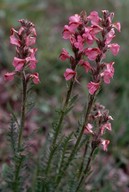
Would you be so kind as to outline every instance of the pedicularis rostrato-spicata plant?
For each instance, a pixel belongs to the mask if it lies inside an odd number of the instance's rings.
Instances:
[[[58,110],[57,115],[50,129],[44,145],[41,148],[36,156],[36,160],[30,160],[30,153],[26,151],[27,145],[23,136],[27,109],[26,109],[29,90],[32,82],[36,84],[40,83],[38,72],[33,72],[36,68],[37,61],[35,55],[37,49],[32,47],[36,41],[37,36],[34,24],[25,20],[19,20],[21,25],[19,30],[11,29],[10,43],[16,47],[16,54],[13,60],[14,71],[5,74],[5,79],[9,81],[13,80],[16,76],[21,80],[22,86],[22,93],[20,119],[13,114],[12,115],[9,134],[12,150],[11,161],[10,165],[4,174],[5,182],[3,186],[4,190],[18,192],[22,191],[43,192],[51,192],[59,191],[70,192],[85,191],[87,187],[84,182],[91,173],[91,162],[94,157],[95,150],[100,148],[107,152],[110,141],[105,135],[106,131],[112,131],[111,122],[113,119],[109,114],[108,110],[102,105],[96,102],[96,98],[101,88],[102,84],[109,85],[114,73],[114,67],[115,63],[113,61],[107,62],[105,61],[107,52],[111,52],[115,56],[118,54],[120,47],[117,43],[111,43],[115,36],[115,30],[120,31],[120,22],[113,23],[112,21],[115,14],[103,9],[101,18],[95,10],[88,15],[83,11],[70,17],[68,25],[64,25],[63,35],[63,39],[69,41],[72,51],[71,55],[64,47],[59,57],[63,61],[68,60],[70,64],[64,73],[64,77],[68,85],[66,96],[62,108]],[[72,91],[76,82],[80,87],[81,83],[78,79],[80,68],[85,71],[85,75],[89,74],[90,80],[86,87],[89,93],[82,115],[77,121],[77,128],[72,130],[70,134],[66,136],[64,128],[64,118],[74,106],[77,96],[73,96]]]

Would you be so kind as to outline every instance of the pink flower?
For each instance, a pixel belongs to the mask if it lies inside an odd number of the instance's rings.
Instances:
[[[101,76],[104,78],[104,82],[107,84],[111,83],[110,82],[110,79],[113,78],[114,72],[114,66],[113,68],[114,62],[110,62],[112,63],[106,64],[106,68],[102,74],[101,72]]]
[[[111,32],[108,32],[106,38],[106,42],[104,43],[109,44],[115,36],[115,32],[113,28],[109,31]]]
[[[89,27],[85,27],[85,32],[83,33],[83,37],[86,41],[88,44],[93,44],[95,38],[92,32],[92,29]]]
[[[73,34],[74,34],[78,26],[78,24],[76,23],[71,23],[73,24],[69,24],[69,29],[72,35]]]
[[[91,67],[89,62],[88,61],[80,60],[79,64],[84,67],[84,68],[86,72],[87,73],[93,68]]]
[[[114,43],[107,46],[110,48],[110,49],[113,55],[115,56],[119,53],[120,47],[117,43]]]
[[[108,122],[104,124],[103,124],[101,128],[100,127],[101,133],[101,135],[103,135],[105,130],[106,129],[110,131],[112,130],[111,125],[112,124]]]
[[[98,25],[92,25],[91,27],[91,31],[93,35],[98,33],[102,31],[104,29]]]
[[[37,51],[37,48],[29,48],[29,55],[30,57],[34,57]]]
[[[14,75],[17,73],[13,72],[9,72],[11,73],[7,72],[4,76],[5,80],[9,80],[10,81],[14,79]]]
[[[99,83],[91,82],[89,83],[88,83],[87,87],[89,91],[89,92],[92,96],[99,88],[100,84]]]
[[[72,22],[74,23],[72,23],[71,21],[69,25],[65,25],[64,27],[63,34],[63,38],[65,39],[69,39],[73,36],[74,36],[76,29],[79,24],[77,23]]]
[[[117,22],[112,25],[112,26],[118,30],[120,33],[121,31],[121,26],[120,22]]]
[[[70,58],[70,56],[67,50],[63,48],[61,53],[59,57],[62,61],[64,61],[69,58]]]
[[[79,35],[77,36],[77,40],[74,44],[74,46],[80,50],[81,52],[83,49],[83,42],[84,42],[83,38]]]
[[[25,42],[26,40],[26,46],[30,46],[35,44],[36,42],[36,37],[32,36],[27,36]]]
[[[30,30],[32,35],[36,37],[37,35],[36,31],[35,26],[32,26]]]
[[[107,140],[101,139],[101,143],[104,151],[107,151],[108,146],[110,142],[111,141]]]
[[[71,25],[71,27],[67,25],[64,26],[63,34],[63,38],[66,39],[70,39],[70,38],[72,34],[73,32],[74,34],[75,30]]]
[[[31,74],[30,77],[31,79],[32,77],[32,79],[34,83],[34,84],[38,84],[40,82],[39,78],[39,74],[37,73],[33,73],[35,74]]]
[[[101,53],[99,48],[86,48],[85,51],[85,53],[89,60],[94,61],[100,53]]]
[[[86,18],[90,20],[93,25],[94,25],[98,24],[101,19],[98,14],[98,12],[94,11],[92,11],[88,17]]]
[[[36,68],[36,65],[38,61],[37,60],[36,61],[35,54],[37,50],[37,48],[29,48],[29,55],[30,56],[26,57],[25,61],[26,59],[26,64],[28,64],[29,68],[32,70]]]
[[[84,134],[94,134],[94,132],[92,130],[93,127],[92,124],[88,123],[85,127],[84,132]]]
[[[74,36],[71,36],[70,38],[70,42],[72,46],[77,42]]]
[[[108,10],[102,10],[102,12],[104,16],[105,18],[106,16],[107,24],[110,25],[111,25],[113,17],[114,17],[114,13],[112,11],[110,14]]]
[[[27,57],[26,59],[26,63],[28,63],[29,68],[32,70],[36,68],[36,66],[37,62],[38,62],[34,56],[32,57]]]
[[[76,74],[76,72],[69,68],[67,68],[64,74],[64,76],[66,80],[67,81],[74,77]]]
[[[80,15],[76,14],[70,17],[69,16],[70,25],[72,23],[76,23],[80,24]]]
[[[81,19],[79,18],[81,18],[78,14],[74,14],[76,15],[69,17],[69,26],[73,32],[74,31],[78,28],[77,27],[81,24]]]
[[[13,67],[14,66],[16,71],[21,71],[23,68],[25,64],[25,59],[21,59],[17,57],[14,57],[13,63]]]
[[[19,31],[18,29],[18,33],[21,37],[22,36],[22,32],[23,34],[25,29],[23,28],[25,27],[20,27]]]
[[[11,30],[10,43],[19,47],[20,47],[20,41],[18,36],[18,32],[13,28]]]
[[[108,116],[108,120],[113,120],[112,116]]]

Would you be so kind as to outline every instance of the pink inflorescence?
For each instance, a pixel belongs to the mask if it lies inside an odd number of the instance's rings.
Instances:
[[[13,72],[7,73],[5,75],[5,79],[8,80],[13,80],[15,75],[19,74],[19,73],[24,71],[28,69],[33,70],[36,68],[37,61],[35,56],[37,49],[32,47],[36,42],[36,35],[37,37],[36,30],[34,24],[29,21],[23,19],[19,20],[21,26],[18,31],[13,28],[11,30],[10,42],[11,44],[16,46],[16,55],[13,60],[13,63],[12,63],[15,69]],[[40,82],[38,73],[30,74],[29,72],[27,75],[27,80],[32,79],[35,84],[36,84]]]
[[[87,86],[89,94],[94,97],[97,92],[98,92],[100,88],[102,83],[109,84],[114,75],[114,62],[105,62],[106,54],[109,50],[115,57],[119,53],[120,47],[117,43],[112,42],[115,37],[115,29],[119,32],[121,31],[121,26],[119,22],[112,23],[114,15],[115,14],[106,10],[102,10],[102,17],[99,16],[98,12],[92,11],[88,16],[84,11],[79,14],[76,14],[70,17],[68,25],[64,25],[63,36],[64,40],[69,40],[73,52],[72,56],[66,49],[63,49],[59,57],[62,61],[69,60],[71,66],[65,70],[64,76],[66,81],[71,80],[77,80],[77,65],[82,67],[86,74],[90,73],[91,78],[90,82],[88,82]],[[90,113],[88,121],[85,126],[84,134],[88,134],[92,135],[93,139],[93,145],[102,145],[104,151],[107,151],[108,146],[110,141],[103,138],[105,130],[111,131],[111,125],[110,120],[112,120],[112,117],[108,115],[107,110],[102,106],[98,104],[95,104],[94,111]],[[96,127],[96,130],[93,128]]]
[[[92,77],[92,81],[88,83],[87,87],[89,91],[89,94],[93,95],[94,94],[99,90],[101,82],[108,84],[110,83],[110,79],[113,78],[114,72],[114,62],[107,63],[103,61],[106,57],[106,53],[108,50],[115,56],[118,54],[120,47],[117,43],[111,43],[115,36],[115,29],[117,29],[119,33],[121,31],[121,27],[119,22],[113,23],[112,22],[114,15],[114,13],[110,13],[109,11],[103,9],[101,18],[98,13],[99,12],[93,11],[87,16],[85,12],[81,12],[80,14],[76,14],[70,17],[68,25],[64,26],[63,34],[63,38],[70,41],[71,47],[74,54],[72,56],[64,47],[59,57],[62,61],[69,60],[70,62],[71,68],[66,69],[64,76],[66,80],[67,81],[74,78],[77,76],[76,67],[78,64],[83,67],[86,73],[90,72]]]
[[[96,145],[101,145],[104,151],[107,151],[108,146],[110,142],[109,140],[103,138],[104,134],[105,134],[106,130],[109,131],[111,131],[112,130],[110,121],[114,119],[109,115],[108,109],[107,111],[104,106],[103,106],[98,103],[96,103],[93,107],[93,109],[90,115],[89,116],[89,120],[88,118],[89,123],[85,126],[84,133],[85,134],[90,134],[93,138],[93,144]],[[96,126],[96,130],[95,128]]]

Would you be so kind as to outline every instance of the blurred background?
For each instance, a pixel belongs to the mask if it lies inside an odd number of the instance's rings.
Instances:
[[[109,54],[107,59],[110,61],[115,61],[115,75],[110,85],[103,87],[102,91],[99,95],[98,101],[110,110],[110,114],[114,120],[112,123],[113,132],[105,137],[110,138],[111,142],[108,153],[103,152],[96,158],[97,164],[94,170],[94,177],[90,180],[93,181],[89,185],[89,190],[92,190],[93,185],[97,191],[112,191],[129,192],[129,50],[129,0],[64,0],[16,0],[0,0],[0,147],[0,172],[2,169],[3,165],[9,161],[8,155],[9,151],[7,147],[7,133],[9,126],[11,109],[18,111],[19,109],[20,92],[18,92],[20,86],[18,83],[12,82],[5,83],[3,76],[5,72],[9,72],[13,70],[12,61],[15,54],[15,48],[9,44],[10,28],[13,27],[17,29],[20,23],[16,22],[20,19],[27,19],[31,21],[35,24],[37,31],[37,42],[36,46],[38,49],[37,57],[38,61],[37,72],[39,72],[41,82],[38,86],[34,86],[35,92],[31,95],[30,100],[36,100],[35,108],[29,114],[27,118],[25,133],[25,136],[29,134],[35,128],[40,130],[39,138],[42,140],[46,131],[48,130],[51,125],[53,117],[57,108],[60,107],[66,91],[66,83],[63,76],[64,70],[69,66],[67,62],[63,63],[58,58],[62,48],[70,49],[69,44],[62,39],[63,26],[68,23],[68,17],[76,13],[80,13],[84,9],[88,14],[93,10],[98,11],[101,15],[101,10],[106,9],[115,13],[114,21],[121,21],[122,30],[121,33],[116,33],[116,37],[114,41],[121,45],[121,49],[119,54],[116,58]],[[81,80],[81,86],[77,85],[75,90],[75,94],[78,94],[79,98],[73,112],[71,112],[67,120],[68,124],[65,129],[71,129],[76,123],[75,119],[79,117],[87,96],[86,83],[88,82],[84,74]],[[36,147],[32,150],[37,151]]]

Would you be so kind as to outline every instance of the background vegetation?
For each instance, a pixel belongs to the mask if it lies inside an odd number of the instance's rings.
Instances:
[[[74,0],[23,0],[0,0],[0,74],[0,125],[0,143],[1,147],[0,154],[0,158],[1,166],[0,171],[4,169],[9,160],[8,156],[7,139],[6,134],[9,126],[10,116],[10,104],[12,108],[17,110],[19,105],[17,101],[19,100],[19,96],[17,93],[17,86],[14,82],[5,84],[3,80],[3,74],[7,71],[12,71],[11,65],[15,51],[9,43],[10,27],[18,28],[18,20],[23,18],[32,21],[36,27],[38,36],[37,41],[38,52],[37,56],[38,60],[38,71],[40,75],[41,83],[35,87],[36,97],[36,109],[30,115],[27,120],[26,130],[26,134],[35,127],[40,129],[40,134],[39,136],[43,141],[45,133],[50,127],[55,111],[63,99],[64,93],[65,95],[66,85],[63,77],[63,73],[68,63],[62,63],[58,58],[59,55],[63,47],[69,49],[70,49],[69,44],[62,39],[63,26],[68,23],[68,19],[70,15],[86,10],[87,14],[92,10],[96,10],[101,14],[101,9],[107,9],[115,13],[114,21],[120,21],[122,26],[122,30],[115,40],[121,47],[119,55],[115,58],[108,57],[109,60],[115,60],[115,75],[111,85],[103,87],[103,89],[99,96],[101,103],[107,107],[114,119],[112,126],[113,130],[110,136],[111,142],[109,150],[107,153],[102,153],[96,160],[98,165],[94,170],[94,176],[92,179],[92,184],[89,184],[89,190],[92,189],[93,182],[95,188],[102,192],[109,191],[121,191],[125,192],[129,191],[129,120],[129,58],[128,54],[129,40],[129,26],[128,22],[129,14],[129,0],[82,0],[78,1]],[[66,130],[67,131],[72,128],[75,122],[75,119],[81,110],[84,100],[87,95],[86,84],[86,77],[82,82],[82,88],[78,84],[76,87],[76,91],[79,95],[79,99],[74,110],[67,119]],[[83,89],[84,95],[80,95]],[[106,181],[111,181],[110,183]]]

